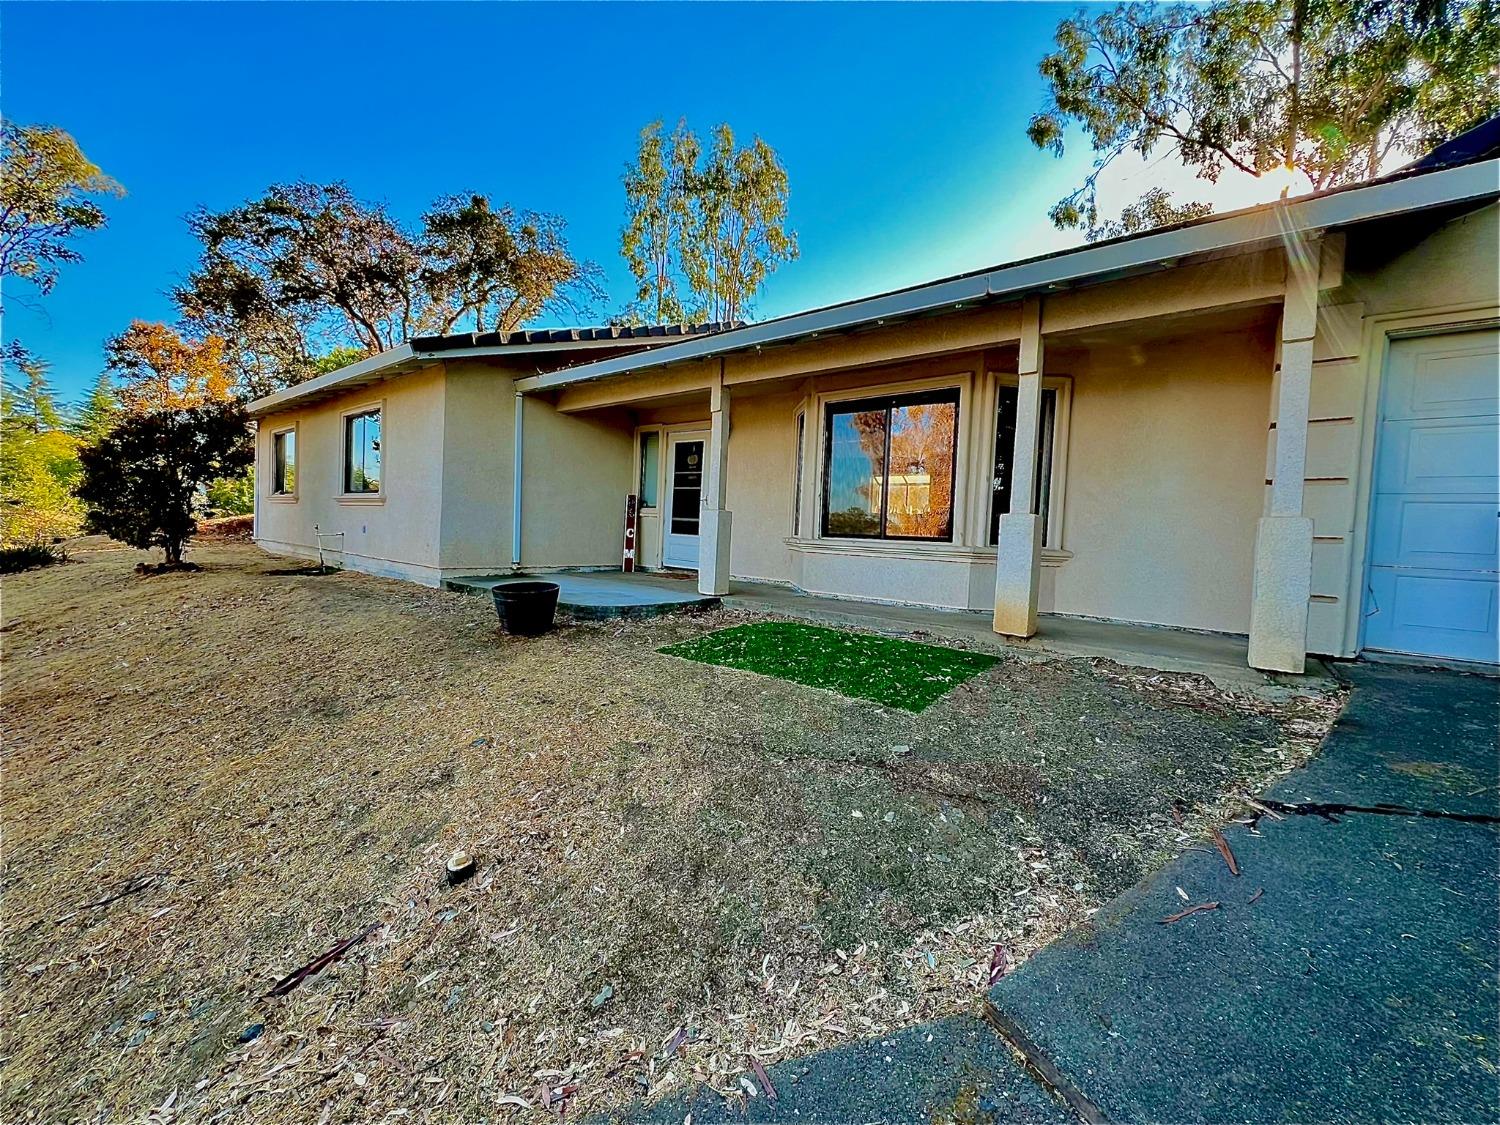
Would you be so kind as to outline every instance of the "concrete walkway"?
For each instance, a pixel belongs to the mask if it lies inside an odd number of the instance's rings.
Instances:
[[[1040,954],[991,990],[992,1017],[1028,1055],[1033,1070],[1022,1068],[998,1033],[973,1016],[958,1016],[887,1038],[842,1047],[770,1068],[779,1098],[749,1098],[742,1107],[702,1091],[636,1110],[627,1120],[642,1122],[746,1122],[995,1123],[1093,1120],[1127,1122],[1500,1121],[1500,929],[1500,826],[1500,768],[1496,747],[1500,682],[1452,673],[1353,665],[1354,697],[1316,760],[1266,795],[1286,807],[1321,802],[1325,816],[1290,811],[1224,831],[1242,873],[1236,878],[1213,847],[1191,850]],[[1383,804],[1477,819],[1338,811],[1326,806]],[[1195,903],[1220,905],[1164,926],[1162,920]]]
[[[695,574],[658,572],[578,571],[535,575],[561,585],[559,609],[581,618],[644,616],[718,606],[899,635],[917,634],[974,645],[1080,657],[1103,657],[1130,666],[1203,675],[1224,689],[1258,692],[1297,691],[1326,685],[1326,670],[1316,661],[1309,662],[1309,677],[1281,677],[1248,668],[1246,637],[1044,615],[1037,636],[1023,641],[994,634],[988,613],[885,604],[803,594],[789,587],[767,583],[735,582],[723,598],[704,597],[697,592]],[[446,588],[485,595],[494,585],[527,577],[512,573],[448,579]]]

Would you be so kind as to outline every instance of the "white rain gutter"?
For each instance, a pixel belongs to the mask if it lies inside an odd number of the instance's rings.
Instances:
[[[1338,189],[1297,200],[1257,206],[1172,229],[1078,249],[765,322],[664,346],[647,353],[613,358],[516,381],[522,393],[534,393],[617,375],[625,375],[682,361],[792,341],[987,300],[1055,290],[1187,256],[1278,243],[1295,234],[1361,222],[1500,194],[1500,159],[1353,188]]]
[[[523,464],[523,423],[525,399],[518,390],[515,395],[513,451],[513,471],[512,556],[511,565],[513,570],[519,570],[521,566],[522,544]]]

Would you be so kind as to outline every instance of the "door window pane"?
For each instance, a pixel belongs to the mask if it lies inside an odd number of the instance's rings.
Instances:
[[[381,413],[378,409],[346,417],[345,423],[345,465],[344,483],[346,493],[376,493],[380,491],[381,469]]]
[[[891,397],[830,406],[826,419],[823,535],[834,537],[928,539],[951,539],[959,391],[953,390]]]
[[[704,445],[703,441],[678,441],[672,447],[671,502],[670,533],[682,535],[698,535],[699,528]]]
[[[999,517],[1011,510],[1014,447],[1018,404],[1018,386],[1002,384],[998,389],[998,412],[992,504],[990,523],[990,543],[998,543]],[[1053,543],[1049,525],[1052,473],[1057,413],[1057,389],[1044,387],[1042,391],[1036,473],[1033,497],[1036,512],[1042,517],[1044,544]]]
[[[660,434],[654,431],[641,433],[641,460],[639,490],[639,505],[644,508],[655,508],[658,502],[659,461],[660,453]]]
[[[295,442],[296,436],[295,431],[284,431],[273,435],[274,459],[273,493],[279,495],[291,495],[295,490],[296,456]]]
[[[894,537],[947,539],[951,535],[957,402],[936,402],[893,406],[890,414],[889,470],[885,483],[886,532]]]

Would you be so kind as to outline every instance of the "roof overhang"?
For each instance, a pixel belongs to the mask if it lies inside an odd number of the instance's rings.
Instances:
[[[831,332],[847,331],[954,309],[1128,277],[1190,257],[1252,250],[1284,242],[1291,237],[1453,204],[1500,197],[1500,159],[1475,164],[1348,187],[1202,219],[1187,224],[1069,250],[918,286],[674,343],[640,354],[610,358],[517,380],[517,389],[524,393],[544,392],[599,379],[629,375],[678,363],[785,344]]]

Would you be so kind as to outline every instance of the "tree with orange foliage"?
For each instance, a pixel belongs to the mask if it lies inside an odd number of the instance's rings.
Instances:
[[[932,403],[910,406],[898,412],[892,423],[887,506],[887,533],[891,535],[927,538],[946,538],[952,533],[953,467],[957,410],[953,403]]]
[[[212,334],[199,341],[186,339],[166,324],[136,320],[128,330],[106,342],[106,369],[118,379],[117,397],[124,412],[132,414],[184,409],[233,399],[234,379],[226,355],[225,340]]]

